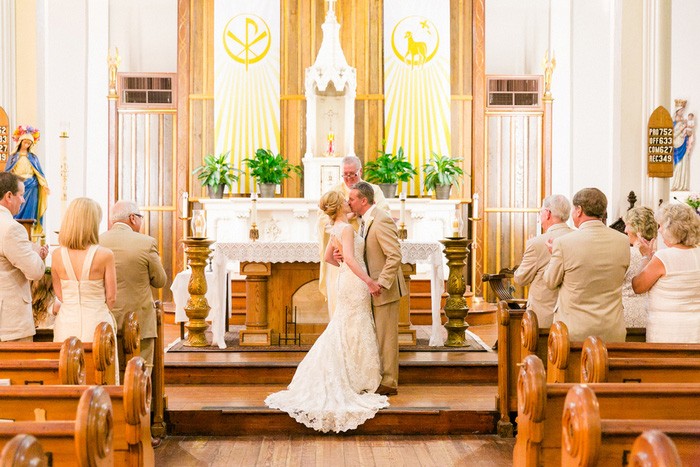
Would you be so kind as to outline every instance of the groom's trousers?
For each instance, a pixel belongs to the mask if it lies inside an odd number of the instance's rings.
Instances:
[[[398,388],[399,357],[398,334],[398,324],[400,301],[397,301],[378,306],[373,306],[373,311],[376,328],[381,365],[381,372],[382,378],[381,385],[393,388]]]

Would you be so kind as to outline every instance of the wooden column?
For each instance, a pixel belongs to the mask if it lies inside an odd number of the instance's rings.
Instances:
[[[240,345],[248,345],[252,346],[257,345],[263,346],[271,344],[271,331],[268,324],[268,281],[271,275],[272,271],[271,263],[264,263],[242,262],[240,267],[241,275],[246,275],[246,329],[240,331],[239,336],[239,341]]]
[[[472,192],[481,194],[484,201],[484,166],[486,157],[485,152],[485,78],[485,0],[472,0],[472,91],[473,95],[472,116]],[[476,296],[483,296],[483,290],[481,279],[483,272],[483,261],[484,231],[482,222],[476,222],[471,236],[474,240],[474,245],[471,249],[472,275],[472,290]],[[484,219],[484,202],[482,202],[478,213],[472,213],[473,217]]]
[[[416,331],[411,329],[410,328],[410,293],[411,275],[416,274],[416,264],[402,264],[401,266],[407,288],[407,294],[400,299],[399,320],[399,337],[398,339],[399,345],[416,345]]]

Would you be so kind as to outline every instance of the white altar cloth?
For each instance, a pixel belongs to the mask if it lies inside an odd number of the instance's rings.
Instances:
[[[320,262],[318,241],[306,241],[304,242],[251,242],[219,243],[215,245],[216,250],[214,254],[215,262],[220,264],[226,260],[235,261],[282,263],[287,262],[297,262],[316,263]],[[442,246],[439,242],[424,242],[408,240],[401,242],[402,262],[408,264],[426,263],[430,265],[432,323],[430,346],[443,346],[442,328],[440,316],[440,304],[442,295],[444,291],[444,280]],[[215,314],[212,319],[217,319]]]
[[[225,322],[229,318],[230,306],[227,297],[228,288],[226,283],[228,279],[226,268],[226,259],[221,255],[214,255],[212,271],[204,271],[207,284],[207,290],[205,297],[211,308],[206,320],[212,323],[211,328],[213,339],[212,343],[222,349],[226,348],[225,339]],[[171,288],[175,305],[175,323],[188,321],[184,308],[189,297],[189,293],[187,289],[191,276],[191,270],[189,268],[177,274],[172,283]]]

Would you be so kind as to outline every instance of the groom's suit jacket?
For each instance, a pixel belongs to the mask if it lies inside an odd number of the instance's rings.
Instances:
[[[398,232],[395,222],[383,210],[375,208],[371,213],[371,218],[365,221],[365,259],[370,277],[384,287],[380,296],[372,298],[373,305],[378,306],[397,301],[408,292],[401,269],[401,261],[402,257],[398,237]]]

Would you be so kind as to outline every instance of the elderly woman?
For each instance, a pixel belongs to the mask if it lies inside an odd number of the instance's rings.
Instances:
[[[648,242],[652,242],[657,237],[657,226],[653,210],[647,207],[638,207],[630,210],[624,215],[625,228],[624,232],[628,235],[630,242],[630,264],[627,270],[622,287],[622,297],[625,326],[629,328],[644,328],[647,324],[647,294],[636,294],[632,288],[632,279],[640,273],[646,263],[638,249],[635,245],[638,241],[640,236]]]
[[[700,216],[686,204],[675,203],[662,206],[655,216],[659,226],[659,232],[668,248],[655,252],[653,242],[640,238],[637,244],[646,266],[632,281],[634,292],[640,294],[648,291],[649,309],[646,342],[700,343],[700,249],[697,245],[700,241]]]

